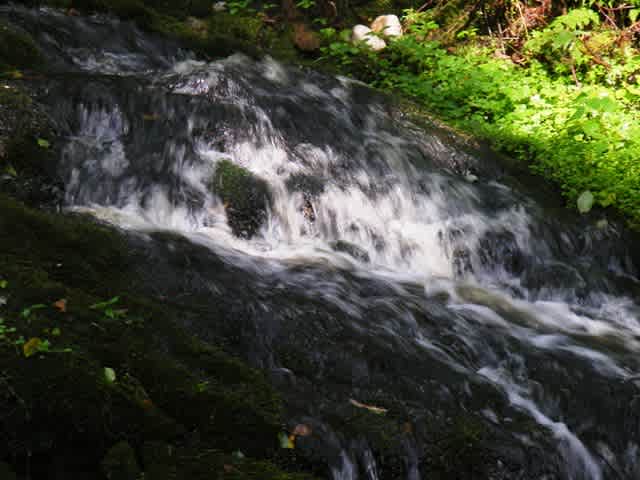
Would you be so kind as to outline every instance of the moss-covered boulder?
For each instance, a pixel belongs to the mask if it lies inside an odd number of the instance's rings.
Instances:
[[[136,457],[134,449],[128,443],[123,441],[113,446],[107,453],[102,462],[102,470],[105,477],[109,480],[137,480],[141,472]]]
[[[44,63],[42,55],[31,36],[25,32],[20,30],[13,26],[0,21],[0,74],[11,70],[34,69],[40,68]]]
[[[228,160],[223,160],[217,166],[212,183],[212,190],[221,198],[224,203],[229,225],[236,236],[243,238],[250,238],[255,235],[266,219],[270,200],[270,195],[267,182],[257,177],[247,170]]]

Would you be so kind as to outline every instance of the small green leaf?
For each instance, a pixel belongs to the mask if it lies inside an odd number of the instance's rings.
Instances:
[[[88,307],[91,309],[103,310],[108,307],[120,301],[118,296],[116,296],[107,301],[97,303]]]
[[[50,148],[50,142],[45,139],[39,138],[37,140],[38,147],[39,146],[46,149]]]
[[[8,281],[6,280],[0,280],[0,289],[6,289],[8,286]]]
[[[56,337],[61,335],[61,331],[60,328],[56,327],[51,331],[51,335]]]
[[[116,374],[114,369],[108,367],[104,367],[103,372],[104,377],[105,381],[109,384],[113,384],[116,380]]]
[[[33,311],[41,309],[46,308],[46,305],[42,304],[36,304],[22,310],[21,315],[24,318],[29,318]]]
[[[244,460],[245,456],[240,450],[235,450],[232,454],[233,459],[237,461],[241,461]]]
[[[290,436],[289,436],[284,432],[280,432],[278,435],[279,444],[282,449],[294,449],[294,445],[293,441]]]

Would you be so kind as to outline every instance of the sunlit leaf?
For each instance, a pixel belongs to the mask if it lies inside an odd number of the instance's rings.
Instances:
[[[108,367],[104,367],[103,372],[104,378],[107,383],[110,384],[114,383],[116,380],[116,374],[114,369]]]
[[[46,149],[50,148],[50,142],[45,139],[39,138],[37,140],[38,147],[39,146]]]
[[[580,213],[588,213],[591,209],[594,203],[594,198],[593,194],[589,191],[585,191],[578,197],[577,202],[577,207]]]

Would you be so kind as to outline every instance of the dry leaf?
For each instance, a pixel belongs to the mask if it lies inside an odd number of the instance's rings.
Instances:
[[[23,346],[23,350],[24,356],[28,358],[38,352],[42,343],[41,338],[33,337],[26,342]]]
[[[293,436],[299,436],[303,437],[311,435],[312,431],[311,427],[305,424],[297,424],[292,433]]]
[[[350,399],[349,402],[353,405],[358,408],[362,408],[371,411],[372,413],[379,414],[383,414],[387,413],[388,410],[384,408],[374,406],[365,404],[357,401],[353,399]]]
[[[54,302],[53,306],[61,312],[63,313],[67,311],[67,300],[63,298],[55,302]]]

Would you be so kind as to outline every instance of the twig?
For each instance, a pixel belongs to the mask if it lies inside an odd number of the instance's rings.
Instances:
[[[597,6],[599,11],[615,29],[619,29],[618,25],[616,23],[604,10],[601,6]]]
[[[524,27],[526,39],[527,38],[529,37],[528,32],[527,23],[522,10],[521,4],[518,0],[518,2],[516,2],[517,7],[520,14],[521,19],[523,27]]]
[[[575,66],[572,62],[571,67],[572,76],[577,87],[581,87],[581,84],[577,77],[576,70],[575,71]]]

